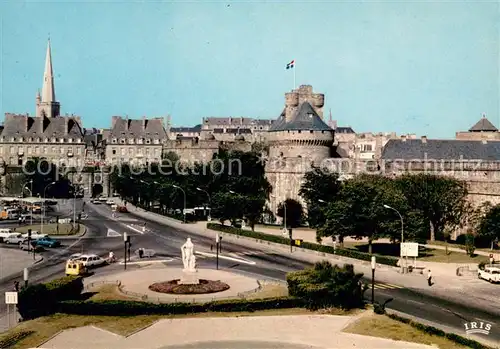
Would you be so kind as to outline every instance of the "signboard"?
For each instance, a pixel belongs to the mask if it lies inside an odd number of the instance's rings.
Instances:
[[[7,305],[12,304],[18,304],[18,293],[16,292],[5,292],[5,302]]]
[[[406,243],[402,243],[401,246],[401,257],[418,257],[419,245],[418,243],[410,242]]]

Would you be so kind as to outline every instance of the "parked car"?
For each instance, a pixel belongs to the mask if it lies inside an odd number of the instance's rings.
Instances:
[[[77,260],[84,255],[81,253],[74,253],[76,254],[72,254],[69,258],[68,260]]]
[[[101,266],[107,263],[106,260],[95,254],[85,254],[87,255],[83,255],[77,260],[81,261],[86,268]]]
[[[115,201],[111,199],[110,199],[106,201],[106,204],[109,205],[114,205],[115,203]]]
[[[0,231],[0,239],[4,240],[8,237],[12,235],[14,233],[12,229],[8,228],[1,228]]]
[[[47,234],[43,234],[37,231],[32,231],[31,234],[31,239],[34,240],[35,240],[46,237],[49,235]],[[28,233],[21,234],[24,238],[28,238]]]
[[[20,234],[12,233],[14,234],[9,235],[8,237],[4,238],[4,242],[7,244],[19,244],[23,243],[26,239]]]
[[[59,241],[55,240],[50,237],[46,236],[48,237],[43,237],[34,241],[36,241],[36,246],[40,246],[52,248],[61,246],[61,244]]]
[[[500,282],[500,268],[498,267],[492,267],[486,266],[483,270],[479,269],[478,272],[478,277],[479,279],[483,279],[488,281],[491,283],[495,283]]]
[[[100,204],[101,202],[97,199],[92,199],[91,202],[93,204]]]

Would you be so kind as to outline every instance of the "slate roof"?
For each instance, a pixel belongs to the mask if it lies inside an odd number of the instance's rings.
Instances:
[[[352,134],[356,132],[350,127],[337,127],[336,129],[335,127],[335,132],[337,133],[348,134]]]
[[[319,116],[309,102],[306,101],[301,104],[293,116],[290,122],[287,122],[284,111],[272,126],[269,130],[271,132],[299,130],[329,131],[333,131]]]
[[[500,161],[500,141],[490,141],[486,142],[467,140],[435,140],[429,139],[424,142],[420,139],[408,139],[404,141],[400,139],[391,139],[386,144],[382,152],[382,159],[389,160],[414,160],[418,159],[445,160],[483,160]]]
[[[498,131],[498,130],[484,115],[478,122],[469,129],[469,132],[494,132]]]
[[[201,124],[199,124],[193,127],[172,127],[170,128],[170,132],[175,133],[177,132],[182,133],[187,132],[185,133],[191,132],[189,133],[194,133],[201,132]]]
[[[163,118],[139,119],[131,119],[114,116],[111,129],[108,138],[120,138],[127,137],[138,138],[161,139],[167,138],[167,134],[165,129],[163,126]]]
[[[59,138],[68,138],[83,139],[83,131],[80,124],[80,118],[73,116],[58,116],[50,118],[34,117],[27,115],[6,113],[5,116],[4,127],[1,134],[3,137],[44,138],[50,138],[54,137]]]
[[[247,128],[233,128],[229,129],[226,129],[226,133],[237,134],[251,134],[252,132],[252,130]]]

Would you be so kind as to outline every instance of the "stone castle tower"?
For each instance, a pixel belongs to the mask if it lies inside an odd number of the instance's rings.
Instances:
[[[266,165],[266,174],[270,183],[274,187],[270,202],[271,211],[276,212],[278,205],[287,199],[293,199],[303,202],[298,193],[305,173],[314,165],[319,166],[322,161],[331,157],[334,135],[334,131],[323,120],[324,94],[313,93],[312,86],[302,85],[297,89],[285,94],[285,108],[280,116],[270,129],[267,136],[269,148],[269,159]]]
[[[55,117],[60,115],[60,104],[56,100],[55,93],[55,89],[52,65],[51,50],[50,40],[49,39],[47,47],[45,65],[44,76],[44,80],[42,90],[42,94],[38,91],[36,98],[36,117],[45,117],[50,118]]]

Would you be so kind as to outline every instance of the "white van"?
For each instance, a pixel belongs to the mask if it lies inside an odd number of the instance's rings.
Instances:
[[[14,233],[12,229],[8,228],[1,228],[0,231],[0,238],[2,238],[4,239],[8,237]]]

